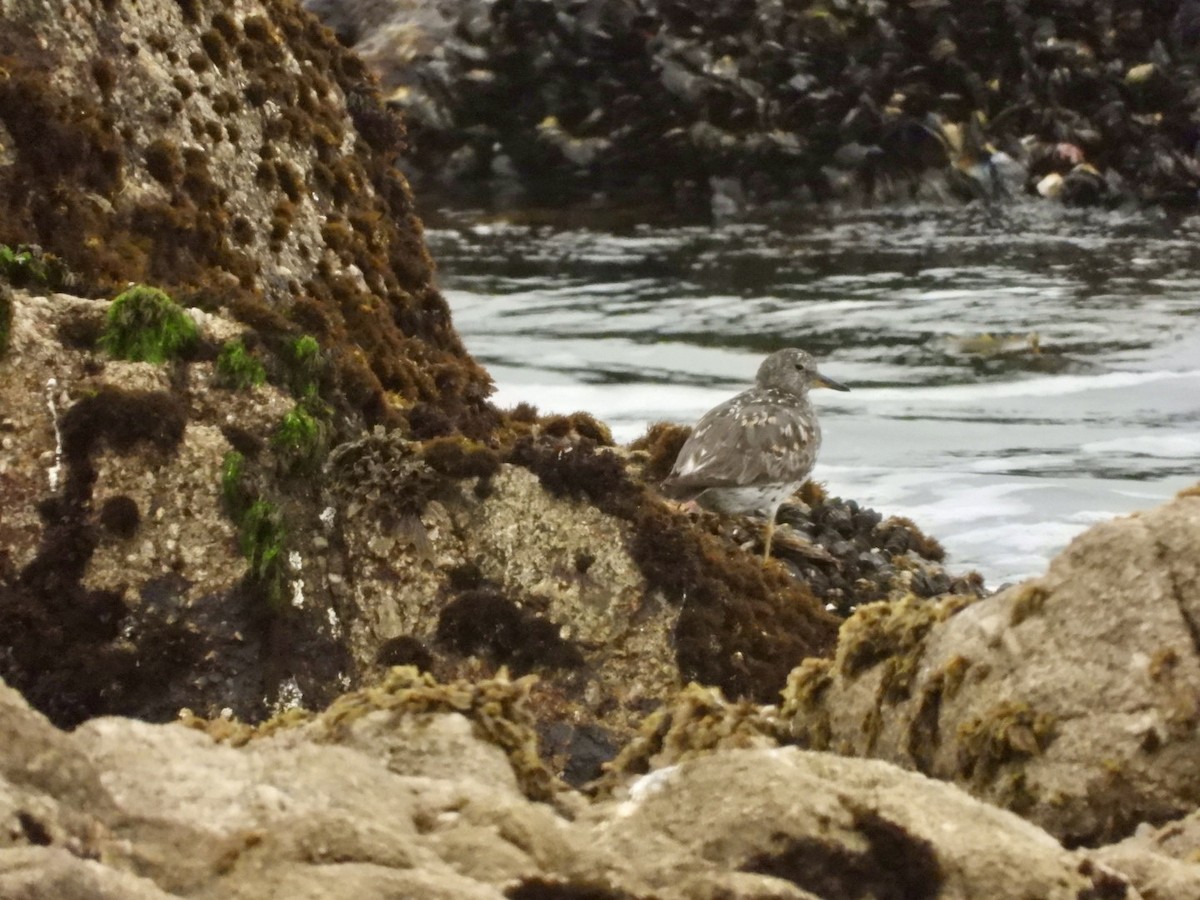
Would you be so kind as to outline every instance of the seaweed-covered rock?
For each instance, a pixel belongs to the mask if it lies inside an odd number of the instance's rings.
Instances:
[[[105,2],[93,4],[7,0],[1,5],[0,54],[5,75],[0,84],[0,243],[16,248],[34,246],[75,273],[83,294],[112,296],[133,281],[162,289],[183,305],[227,310],[278,344],[308,332],[321,342],[330,364],[326,393],[348,414],[374,421],[399,422],[398,405],[431,403],[456,423],[482,434],[494,418],[484,402],[491,380],[463,349],[437,288],[407,183],[392,164],[404,134],[397,118],[383,107],[370,74],[313,17],[287,0]]]
[[[412,664],[445,680],[493,675],[501,669],[540,676],[530,695],[546,764],[578,785],[594,778],[651,711],[692,679],[713,685],[737,700],[773,701],[794,665],[832,649],[838,621],[803,582],[780,566],[765,567],[716,521],[696,522],[667,506],[639,477],[628,453],[602,444],[606,431],[586,415],[511,424],[505,442],[490,446],[459,434],[414,441],[403,429],[378,426],[326,449],[314,443],[297,470],[297,418],[325,436],[334,416],[296,370],[295,346],[253,342],[253,332],[220,311],[175,310],[196,326],[196,347],[185,356],[154,363],[111,359],[99,345],[109,303],[60,293],[44,295],[14,289],[12,344],[0,363],[0,505],[0,625],[6,639],[0,673],[57,723],[68,727],[100,714],[127,714],[161,722],[185,706],[211,718],[226,710],[250,722],[290,707],[321,708],[346,689],[372,683],[394,665]],[[232,340],[252,347],[269,380],[232,391],[221,369],[221,348]]]
[[[1064,850],[1042,830],[1004,811],[974,800],[959,789],[883,763],[785,748],[721,751],[648,774],[630,785],[626,797],[586,813],[581,822],[599,825],[616,812],[622,825],[601,830],[600,848],[622,856],[659,855],[664,884],[698,882],[694,858],[702,855],[704,870],[731,870],[770,877],[821,897],[1011,897],[1080,898],[1105,886],[1116,896],[1135,896],[1124,877]]]
[[[1194,490],[1155,510],[1099,524],[1080,536],[1052,562],[1045,576],[972,603],[958,596],[931,601],[914,599],[863,606],[844,624],[833,660],[809,661],[791,675],[783,712],[796,739],[809,746],[886,759],[962,785],[977,795],[1021,813],[1071,845],[1127,836],[1140,821],[1159,822],[1185,814],[1200,804],[1200,775],[1196,767],[1200,662],[1195,637],[1200,611],[1200,497]]]
[[[16,290],[11,351],[0,363],[0,404],[6,449],[0,458],[0,613],[6,644],[0,664],[6,679],[61,724],[73,724],[95,714],[121,712],[156,719],[172,718],[182,705],[232,707],[245,716],[265,716],[290,678],[299,678],[304,691],[330,701],[338,689],[339,655],[326,648],[299,668],[284,661],[299,647],[284,632],[320,639],[328,628],[323,615],[300,626],[303,610],[285,619],[271,612],[251,579],[222,498],[223,467],[236,442],[246,449],[263,446],[292,402],[276,385],[235,393],[219,389],[212,359],[167,365],[109,359],[95,344],[107,303],[63,294],[43,296]],[[198,314],[197,332],[210,346],[238,325],[223,316]]]
[[[758,559],[729,540],[696,530],[629,475],[619,454],[589,444],[517,442],[505,463],[463,463],[442,438],[419,445],[393,432],[378,431],[335,450],[326,500],[338,555],[323,551],[327,583],[360,678],[372,677],[384,665],[413,662],[444,679],[492,673],[502,665],[519,674],[537,672],[540,682],[531,693],[547,758],[576,784],[590,779],[635,731],[642,717],[690,679],[713,683],[738,698],[766,701],[776,697],[793,665],[830,647],[837,622],[795,578],[780,570],[764,570]],[[447,478],[432,466],[464,476]],[[318,581],[314,596],[328,589]]]

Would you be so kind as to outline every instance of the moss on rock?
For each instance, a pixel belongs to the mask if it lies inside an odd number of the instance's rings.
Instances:
[[[322,712],[316,714],[302,709],[287,709],[259,725],[249,725],[233,719],[205,720],[185,711],[180,720],[184,725],[206,732],[215,739],[238,746],[292,728],[303,727],[315,733],[323,741],[336,742],[343,739],[356,721],[380,710],[404,717],[457,712],[472,722],[476,735],[504,749],[521,789],[529,799],[550,802],[567,787],[540,761],[535,723],[529,707],[529,695],[535,679],[529,677],[512,681],[504,675],[478,681],[456,681],[444,684],[410,666],[391,668],[378,683],[340,696]]]
[[[327,452],[329,440],[329,427],[320,409],[313,411],[314,402],[298,403],[286,413],[276,430],[271,442],[278,457],[281,471],[290,475],[312,474],[319,468]]]
[[[861,607],[844,623],[840,637],[838,660],[839,669],[844,676],[851,677],[886,660],[898,677],[911,673],[914,662],[902,663],[897,661],[907,657],[919,657],[923,649],[925,638],[934,624],[947,618],[967,604],[965,598],[961,603],[933,602],[910,595],[899,601],[871,604]]]
[[[221,496],[225,511],[235,523],[240,521],[251,501],[245,481],[246,458],[242,452],[235,450],[226,454],[222,463]]]
[[[586,412],[578,412],[568,415],[554,415],[546,417],[540,424],[542,433],[556,438],[587,438],[599,446],[613,446],[614,442],[609,427]]]
[[[825,697],[833,683],[833,662],[827,659],[807,659],[790,673],[780,709],[780,718],[785,722],[790,723],[791,737],[802,746],[814,750],[829,750],[832,734],[830,711],[825,702]]]
[[[261,592],[271,610],[276,613],[280,612],[286,607],[288,582],[285,553],[287,531],[282,514],[278,507],[267,499],[257,499],[250,504],[239,520],[239,548],[249,567],[248,578]]]
[[[667,422],[659,422],[651,425],[646,433],[630,444],[630,450],[644,455],[643,477],[648,481],[659,483],[668,477],[681,450],[691,431],[690,427]]]
[[[441,474],[453,478],[477,478],[487,482],[498,472],[502,462],[498,453],[483,444],[461,437],[441,437],[425,442],[420,449],[421,456],[430,467]]]
[[[741,749],[777,746],[782,738],[782,722],[767,709],[748,702],[728,702],[717,689],[694,683],[688,685],[658,710],[646,717],[634,738],[625,744],[615,759],[604,767],[605,773],[593,787],[598,796],[607,796],[631,777],[705,755],[717,749]]]
[[[1010,605],[1009,620],[1010,625],[1014,627],[1041,611],[1049,597],[1049,593],[1043,586],[1036,582],[1029,582],[1018,589],[1014,594]]]
[[[301,398],[317,395],[319,388],[321,375],[324,368],[324,360],[319,343],[312,335],[305,334],[287,342],[283,355],[288,374],[288,382],[295,396]]]
[[[692,526],[686,516],[675,512],[628,473],[623,457],[583,436],[571,442],[545,435],[517,438],[508,460],[533,472],[552,495],[589,501],[602,511],[630,523],[629,553],[649,585],[681,608],[675,634],[677,661],[682,679],[717,686],[732,698],[772,702],[785,684],[789,671],[807,657],[824,655],[831,651],[836,635],[836,619],[824,610],[802,583],[778,567],[761,565],[761,561],[726,539]]]
[[[48,291],[59,290],[70,285],[73,277],[60,258],[43,251],[40,247],[20,245],[14,248],[0,243],[0,277],[15,287],[29,289],[35,291]]]
[[[0,242],[41,246],[85,276],[88,294],[111,294],[131,283],[153,283],[188,304],[229,309],[260,332],[267,347],[311,328],[298,310],[316,306],[325,324],[319,338],[326,367],[319,387],[339,410],[372,423],[397,421],[401,409],[417,403],[431,404],[480,439],[499,421],[486,402],[491,379],[463,348],[432,278],[433,270],[407,184],[393,163],[404,130],[363,65],[296,3],[274,0],[231,8],[215,0],[192,0],[183,6],[156,4],[132,16],[120,11],[121,28],[113,28],[114,5],[15,4],[7,11],[1,37],[0,123],[11,164],[0,167]],[[343,223],[326,237],[321,222]]]
[[[266,370],[262,363],[246,346],[244,341],[239,338],[227,342],[223,345],[216,362],[216,374],[218,383],[226,387],[245,390],[263,384],[266,379]]]
[[[163,291],[143,285],[137,285],[119,294],[113,301],[108,311],[105,329],[100,338],[100,346],[115,359],[161,363],[184,356],[194,348],[198,340],[198,329],[191,317]]]

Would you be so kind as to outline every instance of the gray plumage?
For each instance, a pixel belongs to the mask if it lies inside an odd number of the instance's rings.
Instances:
[[[664,492],[677,499],[695,501],[704,507],[722,513],[761,513],[769,518],[765,555],[769,556],[775,516],[781,503],[801,486],[814,466],[821,443],[821,431],[807,392],[814,387],[827,387],[844,391],[849,389],[821,375],[812,357],[803,350],[788,348],[769,355],[758,369],[756,385],[709,411],[699,420],[678,456],[670,476],[663,483]]]

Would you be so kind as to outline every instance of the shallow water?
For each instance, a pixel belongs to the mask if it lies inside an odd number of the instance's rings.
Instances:
[[[544,412],[590,411],[610,423],[618,440],[631,440],[655,420],[692,422],[707,409],[750,384],[762,355],[781,346],[799,345],[820,356],[823,371],[854,390],[814,394],[826,438],[814,476],[831,491],[888,513],[909,516],[946,545],[952,569],[977,568],[992,586],[1042,571],[1048,558],[1092,522],[1153,505],[1200,478],[1200,221],[1170,222],[1158,215],[1068,212],[1042,204],[1003,210],[975,208],[827,214],[807,212],[792,221],[695,227],[582,228],[457,219],[427,234],[458,329],[469,348],[493,372],[502,406],[528,400]]]

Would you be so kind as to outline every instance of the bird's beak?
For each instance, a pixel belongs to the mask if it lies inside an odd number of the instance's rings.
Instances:
[[[849,392],[850,388],[825,376],[818,373],[813,380],[813,386],[827,388],[844,392]]]

